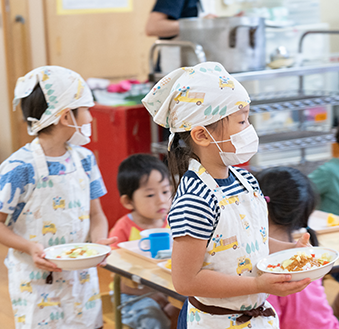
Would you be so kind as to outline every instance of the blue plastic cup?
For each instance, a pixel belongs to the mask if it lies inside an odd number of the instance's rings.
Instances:
[[[142,251],[146,252],[150,251],[152,256],[150,257],[155,258],[159,250],[166,250],[170,249],[170,237],[169,233],[163,232],[159,233],[151,233],[148,237],[142,238],[139,242],[139,247]],[[143,247],[144,241],[149,241],[149,247],[148,249]]]

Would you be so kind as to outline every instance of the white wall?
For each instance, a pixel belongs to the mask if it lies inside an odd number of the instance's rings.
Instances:
[[[11,100],[9,100],[7,85],[6,58],[5,57],[4,37],[3,24],[3,20],[1,10],[1,6],[0,8],[0,64],[0,162],[6,159],[12,152],[11,124],[10,119],[10,112],[11,108],[10,106]]]
[[[321,18],[322,22],[326,22],[329,23],[329,26],[331,30],[339,30],[338,8],[338,0],[322,0],[320,1],[321,9]],[[331,47],[331,52],[334,53],[339,53],[339,34],[330,37]]]
[[[29,0],[29,22],[30,32],[32,63],[32,68],[34,68],[48,64],[47,63],[46,44],[46,40],[44,18],[43,5],[42,0]]]

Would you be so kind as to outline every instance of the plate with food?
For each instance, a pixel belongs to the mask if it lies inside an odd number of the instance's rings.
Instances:
[[[329,233],[338,232],[339,230],[339,216],[321,211],[317,210],[315,210],[310,216],[309,220],[308,221],[308,226],[314,230],[316,231],[317,235],[325,234]],[[302,235],[302,234],[306,232],[305,228],[301,229],[293,232],[292,234],[294,239],[299,239]]]
[[[56,264],[60,268],[64,270],[77,270],[84,269],[96,266],[104,260],[106,256],[112,249],[108,246],[99,244],[89,243],[71,243],[69,244],[62,244],[47,248],[44,251],[46,255],[45,259],[49,260]]]
[[[156,264],[167,272],[171,273],[171,259],[167,259],[169,260],[162,262]]]
[[[258,272],[266,273],[281,274],[288,273],[292,276],[291,281],[298,281],[308,277],[313,281],[322,277],[328,273],[332,268],[339,255],[337,251],[329,248],[317,247],[310,247],[308,248],[293,248],[274,253],[260,260],[257,264]]]

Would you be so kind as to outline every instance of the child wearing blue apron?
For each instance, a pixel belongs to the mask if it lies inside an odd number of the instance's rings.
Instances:
[[[189,297],[186,312],[181,312],[179,323],[185,323],[189,329],[198,328],[224,329],[229,328],[279,328],[279,321],[274,310],[266,300],[267,294],[286,295],[302,290],[310,283],[310,278],[297,282],[289,282],[291,275],[257,274],[256,265],[259,260],[270,253],[290,248],[308,246],[309,235],[305,234],[296,244],[277,241],[268,237],[268,228],[267,205],[256,180],[248,171],[234,166],[248,161],[258,150],[258,137],[253,127],[248,120],[250,99],[242,85],[228,73],[220,63],[206,62],[195,66],[177,69],[163,78],[143,100],[143,103],[158,124],[170,129],[168,161],[171,174],[177,191],[168,218],[174,240],[172,256],[172,278],[175,289],[180,293]]]

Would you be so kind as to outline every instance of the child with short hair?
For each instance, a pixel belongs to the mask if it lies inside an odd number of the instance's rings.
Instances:
[[[304,228],[310,235],[310,241],[313,246],[319,246],[315,231],[308,227],[308,220],[316,205],[316,195],[312,188],[310,180],[298,170],[290,167],[281,166],[266,169],[258,173],[256,177],[267,202],[269,214],[269,226],[270,236],[278,240],[289,242],[293,242],[292,232]],[[328,303],[321,279],[311,282],[303,291],[283,297],[270,295],[267,300],[272,304],[279,317],[281,329],[301,329],[305,328],[312,329],[339,329],[339,323],[337,318],[333,315],[333,311]]]
[[[171,203],[171,188],[167,166],[157,158],[149,154],[134,154],[123,161],[119,166],[117,180],[121,204],[131,212],[119,219],[111,231],[109,236],[117,237],[117,241],[110,246],[116,248],[120,242],[136,240],[141,239],[140,232],[146,229],[157,228],[167,228],[167,216]],[[157,292],[147,287],[139,288],[137,286],[131,287],[130,282],[123,280],[121,284],[121,304],[127,303],[122,310],[122,322],[132,328],[150,328],[154,329],[171,328],[176,328],[176,318],[179,312],[176,308],[169,304],[165,295]],[[141,299],[137,297],[151,292],[155,293]]]
[[[120,242],[136,240],[141,239],[140,232],[146,229],[155,228],[164,228],[168,227],[167,220],[167,216],[171,203],[171,186],[170,184],[168,170],[164,163],[155,157],[149,154],[134,154],[121,162],[118,169],[117,182],[121,204],[127,209],[131,211],[118,220],[108,236],[117,237],[116,242],[110,246],[115,249]]]
[[[309,234],[304,234],[297,244],[283,242],[261,235],[262,228],[268,229],[267,206],[258,184],[252,175],[246,170],[232,166],[246,162],[258,151],[258,137],[253,127],[248,121],[250,100],[246,91],[240,83],[226,71],[220,63],[206,62],[195,66],[177,69],[161,79],[148,95],[143,99],[143,103],[158,124],[170,129],[171,133],[169,140],[169,168],[175,184],[180,181],[169,215],[169,221],[174,239],[172,255],[172,278],[174,286],[178,293],[189,296],[187,312],[181,312],[179,318],[190,328],[203,328],[224,329],[235,325],[260,329],[278,327],[279,323],[274,311],[266,300],[268,294],[287,295],[304,289],[310,282],[309,278],[296,282],[290,282],[291,274],[269,274],[257,275],[256,263],[267,254],[289,248],[308,246]]]
[[[101,328],[103,324],[99,285],[96,267],[79,271],[62,271],[53,263],[45,259],[44,249],[54,245],[76,242],[80,243],[89,241],[108,245],[114,242],[113,238],[107,240],[108,224],[101,207],[99,198],[105,194],[106,190],[92,151],[79,146],[90,142],[92,116],[88,109],[94,105],[90,90],[80,75],[63,67],[55,66],[45,66],[35,69],[17,80],[15,91],[14,106],[18,105],[20,101],[23,114],[28,124],[28,133],[37,137],[32,142],[22,147],[1,164],[0,171],[0,243],[10,248],[5,263],[8,269],[9,290],[15,314],[17,328],[34,329],[44,323],[44,328],[70,328],[75,329],[92,328]],[[82,277],[87,277],[84,283]]]

